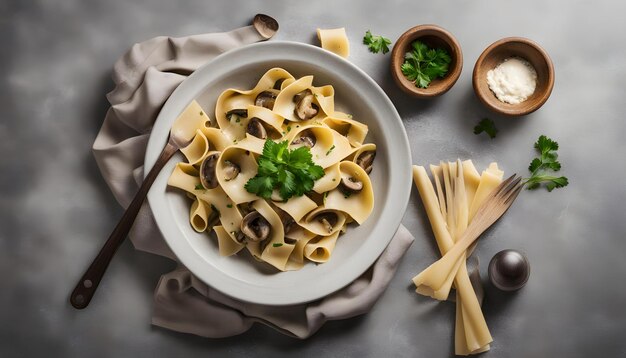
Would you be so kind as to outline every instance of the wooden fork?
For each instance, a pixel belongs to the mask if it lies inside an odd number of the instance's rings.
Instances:
[[[440,289],[456,263],[469,246],[487,229],[493,224],[506,212],[523,188],[522,178],[515,174],[503,182],[491,192],[484,203],[479,209],[471,222],[461,237],[447,253],[440,259],[431,265],[414,278],[416,285],[425,285],[436,291]]]

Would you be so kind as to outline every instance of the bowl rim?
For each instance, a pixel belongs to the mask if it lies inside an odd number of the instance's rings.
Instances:
[[[432,24],[420,24],[405,31],[398,39],[394,45],[391,55],[391,71],[397,86],[406,93],[419,98],[431,98],[439,96],[447,92],[452,88],[459,78],[463,68],[463,54],[460,44],[454,35],[446,29],[438,25]],[[433,32],[428,36],[434,36],[440,38],[450,46],[456,54],[454,57],[455,66],[454,70],[441,79],[443,86],[437,90],[428,87],[424,89],[414,86],[408,86],[401,80],[405,78],[400,69],[401,64],[400,60],[404,56],[399,56],[398,52],[403,51],[409,43],[417,39],[423,32]]]
[[[473,69],[472,80],[472,84],[474,92],[483,105],[495,112],[511,116],[523,116],[534,112],[540,108],[547,101],[551,94],[553,89],[555,80],[554,65],[547,51],[536,42],[528,38],[515,36],[502,38],[489,45],[481,54],[476,61]],[[547,81],[548,85],[546,89],[541,95],[534,105],[528,107],[524,110],[520,110],[518,106],[504,103],[496,105],[486,100],[485,95],[478,85],[478,71],[487,57],[497,48],[510,43],[519,43],[532,48],[542,55],[541,56],[546,65],[548,76]],[[493,93],[489,89],[489,94]]]
[[[386,200],[375,205],[381,205],[380,216],[369,218],[377,220],[367,236],[377,239],[367,240],[361,245],[365,250],[359,260],[347,260],[332,280],[324,278],[315,285],[308,285],[309,289],[291,290],[288,294],[260,284],[253,285],[233,278],[225,279],[222,272],[215,266],[208,267],[200,254],[186,244],[174,246],[171,238],[181,234],[164,200],[167,181],[175,160],[171,160],[160,173],[148,195],[148,201],[158,227],[168,245],[181,262],[200,280],[228,296],[248,302],[273,306],[281,306],[305,303],[324,297],[348,285],[360,276],[378,259],[388,245],[400,225],[410,197],[411,185],[410,167],[412,162],[409,141],[400,116],[389,98],[375,81],[354,64],[330,52],[308,44],[286,41],[272,41],[243,46],[226,52],[199,68],[180,84],[165,103],[158,116],[149,139],[145,157],[144,176],[151,169],[166,142],[171,124],[192,99],[198,98],[206,89],[211,77],[219,79],[220,74],[212,71],[231,71],[251,64],[277,60],[310,62],[316,66],[325,61],[330,67],[324,67],[330,74],[345,73],[346,78],[356,79],[361,87],[369,86],[375,102],[385,108],[378,110],[387,114],[381,117],[377,110],[375,116],[395,129],[379,134],[378,142],[393,143],[392,147],[403,151],[392,155],[394,159],[389,161],[389,169],[397,171],[397,175],[389,177]],[[243,57],[247,63],[237,62]]]

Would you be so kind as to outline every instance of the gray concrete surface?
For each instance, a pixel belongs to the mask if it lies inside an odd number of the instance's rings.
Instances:
[[[108,106],[104,94],[112,89],[111,64],[134,43],[159,35],[178,36],[231,29],[245,24],[257,11],[270,14],[282,24],[277,39],[313,42],[315,28],[346,26],[352,47],[351,60],[378,81],[399,109],[410,138],[414,163],[428,164],[443,159],[472,158],[480,168],[495,160],[508,172],[524,173],[533,153],[532,144],[541,133],[558,139],[564,174],[570,178],[570,187],[552,192],[525,192],[506,216],[483,239],[477,252],[484,265],[499,249],[516,248],[526,252],[533,266],[528,285],[516,294],[501,294],[488,285],[484,311],[495,340],[487,357],[626,357],[626,287],[623,282],[626,273],[625,160],[626,38],[625,3],[613,1],[410,1],[243,1],[3,0],[0,4],[0,153],[0,357],[190,357],[194,356],[305,357],[443,357],[452,355],[454,305],[419,297],[411,291],[410,278],[436,258],[435,246],[415,190],[403,222],[417,237],[388,290],[368,315],[328,324],[307,341],[291,339],[259,325],[237,338],[207,339],[167,331],[150,325],[152,291],[161,273],[171,270],[174,265],[165,259],[134,251],[127,241],[120,250],[88,310],[76,311],[68,305],[68,293],[122,214],[100,175],[89,150]],[[556,68],[556,84],[551,98],[541,110],[525,118],[509,119],[489,113],[472,95],[471,72],[477,56],[490,42],[511,35],[533,38],[551,54]],[[395,39],[406,29],[419,23],[435,23],[449,29],[460,40],[465,58],[463,73],[454,88],[442,98],[426,101],[411,99],[396,89],[388,69],[389,56],[369,54],[360,41],[367,28]],[[493,118],[501,132],[495,140],[471,134],[473,125],[485,116]]]

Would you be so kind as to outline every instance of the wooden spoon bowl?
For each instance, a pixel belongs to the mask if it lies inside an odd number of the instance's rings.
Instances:
[[[405,92],[413,96],[420,98],[431,98],[445,93],[455,84],[459,77],[462,70],[463,62],[463,57],[460,45],[451,33],[441,27],[434,25],[418,25],[406,31],[396,42],[393,48],[391,56],[391,71],[397,85]],[[446,50],[451,57],[451,61],[448,72],[443,78],[437,78],[432,81],[427,88],[416,87],[415,83],[407,79],[401,71],[401,67],[404,61],[404,55],[412,50],[412,42],[419,40],[431,48],[442,48]]]
[[[554,69],[553,64],[547,52],[536,43],[528,39],[519,37],[508,37],[495,42],[485,49],[476,62],[473,72],[473,86],[475,94],[484,105],[495,112],[511,116],[520,116],[534,112],[546,102],[552,91],[554,84]],[[537,73],[537,83],[534,93],[526,100],[518,104],[512,104],[501,102],[488,87],[487,80],[487,72],[509,57],[520,57],[529,62],[535,69]]]

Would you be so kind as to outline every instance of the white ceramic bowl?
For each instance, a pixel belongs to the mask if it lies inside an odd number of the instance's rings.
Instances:
[[[228,87],[251,89],[266,70],[281,66],[297,77],[312,74],[316,85],[330,84],[335,87],[336,109],[353,114],[354,118],[370,126],[367,141],[377,144],[377,155],[371,175],[374,189],[375,207],[369,219],[362,226],[350,226],[347,233],[340,237],[328,263],[317,265],[310,263],[299,271],[281,272],[266,264],[256,262],[247,252],[228,257],[219,256],[216,240],[205,234],[197,234],[188,222],[189,201],[180,191],[167,188],[167,180],[177,162],[184,159],[179,152],[162,170],[148,195],[149,203],[159,228],[169,246],[181,262],[196,276],[210,286],[232,297],[254,303],[272,305],[287,305],[308,302],[325,296],[347,285],[361,275],[372,265],[388,244],[399,226],[408,202],[411,188],[411,163],[408,139],[400,118],[393,104],[377,84],[361,70],[342,58],[320,48],[305,44],[288,42],[267,42],[247,46],[227,52],[198,69],[177,88],[162,108],[152,131],[145,156],[145,173],[152,167],[165,144],[173,121],[194,98],[209,113],[213,113],[218,95]]]

